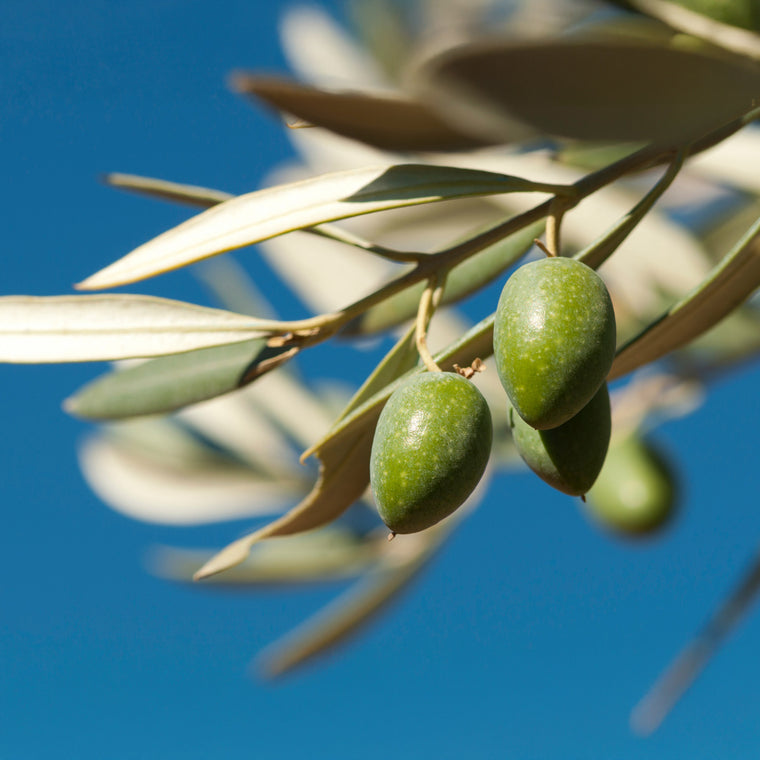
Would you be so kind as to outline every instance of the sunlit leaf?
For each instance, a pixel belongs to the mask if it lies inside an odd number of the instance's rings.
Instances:
[[[402,376],[345,416],[323,439],[303,456],[315,454],[320,461],[320,476],[312,491],[300,504],[280,518],[249,535],[240,538],[223,549],[196,573],[195,579],[202,579],[223,571],[243,561],[254,544],[259,540],[280,535],[288,535],[319,527],[335,519],[363,494],[369,484],[369,460],[374,429],[381,410],[390,394],[405,376]],[[452,370],[454,363],[465,367],[475,359],[490,355],[492,351],[493,319],[492,315],[479,323],[453,344],[434,357],[443,370]],[[419,367],[412,372],[425,371]]]
[[[524,179],[475,170],[434,166],[408,164],[335,173],[238,196],[205,211],[157,237],[79,284],[83,290],[114,287],[169,271],[220,253],[264,240],[288,232],[335,220],[384,210],[461,197],[512,192],[553,192],[557,187],[538,184]]]
[[[242,73],[237,73],[232,80],[232,86],[237,91],[256,98],[270,106],[303,120],[311,126],[322,127],[342,136],[360,141],[382,150],[405,152],[465,150],[485,145],[487,141],[463,133],[449,125],[426,105],[400,96],[343,91],[330,91],[309,86],[288,80]]]
[[[89,383],[64,402],[66,411],[81,417],[101,420],[168,412],[236,390],[291,358],[297,349],[268,348],[264,338],[161,357],[124,369],[118,369]]]
[[[614,361],[609,377],[613,379],[655,360],[688,343],[711,328],[749,297],[760,284],[760,249],[755,238],[760,232],[760,219],[745,234],[730,253],[720,262],[699,286],[619,350]]]
[[[139,295],[41,296],[8,296],[0,298],[0,361],[22,363],[96,361],[156,356],[242,341],[261,336],[266,323],[246,316],[178,301]]]
[[[470,42],[441,53],[422,64],[416,75],[417,89],[423,98],[464,129],[467,124],[488,138],[521,131],[594,141],[651,141],[675,144],[689,142],[751,110],[760,91],[760,69],[744,59],[712,54],[695,46],[669,46],[647,39],[612,35],[607,39],[581,35],[542,41],[515,42],[512,38]]]

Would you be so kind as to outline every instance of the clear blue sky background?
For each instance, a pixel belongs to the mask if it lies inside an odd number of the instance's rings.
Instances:
[[[760,620],[753,615],[655,737],[637,740],[626,727],[629,710],[747,564],[759,539],[757,434],[760,421],[757,365],[716,386],[700,413],[662,427],[658,435],[679,460],[685,484],[684,511],[675,529],[655,544],[629,546],[602,536],[579,517],[575,504],[527,476],[500,477],[480,510],[470,518],[409,594],[362,637],[338,655],[276,684],[254,681],[246,671],[250,656],[330,598],[339,588],[237,595],[167,584],[146,574],[140,561],[151,543],[223,544],[243,528],[236,524],[203,529],[167,529],[132,522],[99,504],[79,475],[74,447],[89,427],[64,415],[59,402],[101,369],[84,366],[0,367],[2,530],[0,534],[0,759],[50,758],[328,758],[335,760],[406,758],[618,758],[749,758],[760,751],[760,662],[757,657]],[[291,150],[278,123],[225,90],[225,74],[237,67],[284,71],[276,33],[282,2],[167,0],[114,3],[98,0],[3,0],[0,6],[0,147],[4,294],[55,294],[188,215],[186,210],[117,193],[97,183],[103,171],[128,171],[239,192],[256,188],[268,167]],[[148,283],[138,291],[196,300],[206,297],[189,274],[182,272]]]

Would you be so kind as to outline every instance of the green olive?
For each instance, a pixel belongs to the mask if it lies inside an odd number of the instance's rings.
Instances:
[[[677,496],[677,490],[673,468],[661,451],[650,442],[632,433],[619,440],[613,440],[606,462],[594,486],[588,493],[587,508],[592,517],[605,527],[622,534],[637,535],[651,534],[665,526],[671,519],[675,511]]]
[[[558,427],[547,430],[536,430],[515,414],[510,414],[513,438],[517,449],[526,464],[542,479],[557,490],[570,495],[583,495],[591,488],[602,469],[610,440],[611,424],[609,393],[605,382],[591,401],[576,415]]]
[[[452,513],[463,503],[481,479],[489,458],[493,435],[490,411],[482,394],[468,379],[450,372],[427,372],[413,376],[393,392],[381,413],[374,436],[370,462],[370,480],[379,515],[393,533],[413,533],[432,526]]]
[[[516,270],[505,284],[497,308],[494,324],[494,357],[499,377],[515,410],[534,429],[549,429],[559,426],[577,414],[590,401],[606,378],[614,357],[616,337],[615,317],[608,291],[600,277],[590,268],[578,261],[556,256],[529,263]]]

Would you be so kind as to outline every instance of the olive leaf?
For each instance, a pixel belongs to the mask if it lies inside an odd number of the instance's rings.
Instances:
[[[416,328],[413,324],[381,361],[353,396],[338,418],[337,423],[346,417],[376,393],[386,387],[402,375],[413,369],[418,363],[419,355],[417,350],[415,336]]]
[[[579,34],[550,40],[517,42],[509,38],[474,41],[446,50],[422,62],[411,77],[418,95],[453,122],[475,129],[485,137],[509,134],[544,134],[591,141],[651,141],[663,144],[686,144],[751,110],[760,87],[760,69],[746,60],[644,38]]]
[[[310,494],[289,512],[266,526],[229,544],[197,571],[194,577],[199,580],[221,572],[245,560],[251,548],[257,541],[274,536],[288,535],[319,527],[335,519],[363,494],[369,483],[369,460],[374,429],[383,406],[394,389],[410,373],[406,373],[375,394],[340,420],[328,434],[301,458],[314,454],[320,459],[320,475]],[[443,370],[451,370],[454,364],[469,365],[475,358],[488,356],[492,352],[493,318],[492,314],[473,327],[459,339],[434,357]],[[411,372],[422,372],[424,368],[417,368]]]
[[[258,472],[251,467],[219,457],[184,457],[178,452],[171,456],[133,446],[118,436],[100,434],[86,440],[78,449],[79,462],[84,476],[95,493],[118,512],[146,522],[176,525],[192,525],[278,513],[303,492],[303,480],[293,476],[272,478]],[[152,426],[151,435],[157,435]]]
[[[756,600],[760,589],[760,558],[756,556],[737,584],[722,601],[698,635],[684,648],[633,710],[630,721],[632,729],[642,735],[649,735],[655,731],[706,666],[724,642],[740,623]]]
[[[623,217],[601,236],[573,257],[594,269],[598,268],[624,241],[646,216],[665,191],[669,188],[672,182],[678,174],[683,164],[683,155],[679,154],[653,188]]]
[[[321,529],[262,543],[256,546],[245,561],[222,575],[209,579],[209,583],[227,586],[247,587],[260,585],[318,583],[354,578],[376,563],[381,555],[381,550],[387,543],[385,533],[381,532],[360,536],[344,528],[329,526]],[[148,566],[153,574],[166,579],[182,582],[191,580],[193,572],[209,558],[211,552],[170,547],[161,547],[152,550],[148,558]]]
[[[103,176],[103,181],[109,186],[168,201],[179,202],[204,208],[213,206],[231,199],[236,196],[222,191],[131,174],[110,173]]]
[[[617,378],[664,356],[670,352],[687,344],[711,328],[747,299],[760,284],[760,250],[756,238],[760,231],[760,219],[758,219],[724,258],[696,288],[619,349],[609,375],[609,379]]]
[[[92,381],[64,402],[64,408],[70,413],[83,418],[105,420],[168,412],[236,390],[287,361],[297,353],[296,348],[268,347],[264,338],[164,356],[133,366],[111,372]]]
[[[542,234],[545,225],[543,221],[527,227],[472,256],[450,270],[447,277],[442,300],[443,305],[456,302],[470,295],[489,283],[525,255],[532,246],[536,238]],[[425,283],[418,283],[379,303],[357,317],[344,328],[343,334],[350,335],[374,333],[396,326],[414,317]]]
[[[344,641],[377,614],[406,586],[414,579],[458,523],[467,509],[462,509],[444,521],[421,533],[402,536],[390,544],[382,561],[353,586],[291,632],[263,651],[258,659],[258,666],[267,677],[278,677],[330,650]]]
[[[754,21],[749,15],[756,12],[754,3],[734,2],[700,3],[700,13],[687,7],[680,3],[663,0],[627,0],[619,3],[659,20],[673,28],[699,38],[725,50],[756,60],[760,60],[760,37],[748,28],[740,28],[739,24],[746,27]],[[711,12],[717,14],[719,18],[710,18]]]
[[[322,127],[342,136],[357,140],[382,150],[404,152],[467,150],[485,145],[490,142],[458,130],[447,123],[426,105],[399,95],[325,90],[284,79],[241,73],[234,74],[230,83],[235,91],[256,98],[269,106],[303,120],[310,126]]]
[[[6,296],[0,298],[0,361],[15,363],[70,362],[110,360],[162,355],[248,340],[262,335],[271,322],[229,312],[178,301],[142,295],[112,295],[101,295],[36,297],[32,296]]]
[[[338,172],[241,195],[211,208],[153,239],[79,284],[79,289],[95,289],[119,286],[178,268],[214,255],[292,231],[336,220],[385,210],[455,198],[511,192],[559,192],[565,188],[484,171],[427,165],[403,164]]]

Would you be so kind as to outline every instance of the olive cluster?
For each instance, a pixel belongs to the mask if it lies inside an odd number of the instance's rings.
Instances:
[[[611,409],[606,380],[615,354],[616,330],[614,309],[605,284],[592,269],[575,259],[551,257],[523,265],[505,282],[494,319],[494,357],[498,375],[508,397],[508,418],[517,450],[530,469],[551,486],[568,495],[585,496],[598,479],[609,450],[611,435]],[[440,371],[416,373],[392,393],[379,418],[371,451],[370,478],[379,514],[392,533],[412,533],[428,528],[453,513],[470,495],[482,477],[489,458],[492,441],[492,421],[487,403],[477,388],[461,374]],[[596,517],[626,532],[649,532],[667,519],[672,498],[659,499],[654,509],[637,504],[627,510],[620,500],[612,506],[615,489],[606,478],[595,501]],[[613,483],[623,482],[619,470],[612,474]]]
[[[571,495],[584,495],[593,485],[604,463],[611,435],[610,400],[605,380],[614,358],[616,339],[615,315],[609,294],[601,278],[590,268],[575,259],[555,257],[529,263],[517,270],[506,283],[498,304],[494,326],[494,356],[497,370],[510,402],[509,417],[515,443],[520,454],[531,469],[554,488]]]

